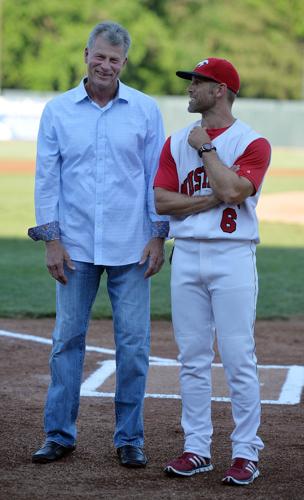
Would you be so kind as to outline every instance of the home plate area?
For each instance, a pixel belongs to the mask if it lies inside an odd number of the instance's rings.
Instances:
[[[300,402],[304,381],[304,367],[297,365],[259,365],[258,369],[261,388],[261,399],[263,404],[286,405],[294,405]],[[87,351],[83,382],[81,388],[81,397],[114,397],[115,387],[115,350],[110,348],[87,345],[86,350]],[[179,362],[175,359],[162,357],[150,356],[150,366],[145,397],[153,398],[180,399],[179,388]],[[226,402],[230,401],[228,388],[226,382],[222,363],[213,363],[212,368],[212,384],[213,388],[212,397],[213,401]],[[44,344],[49,353],[51,343],[51,339],[36,335],[0,330],[2,341],[9,340],[33,345]],[[48,385],[49,376],[45,374],[39,374],[39,379]]]
[[[304,367],[297,366],[259,365],[258,369],[261,389],[261,399],[263,404],[279,404],[283,405],[296,404],[300,402],[301,393],[303,385]],[[179,363],[174,360],[162,360],[161,358],[157,361],[150,361],[150,365],[149,374],[146,391],[146,397],[157,398],[180,399],[178,379],[179,375]],[[99,363],[100,366],[83,382],[81,389],[81,396],[106,397],[114,397],[115,385],[115,360],[106,360]],[[230,401],[228,388],[226,382],[223,368],[221,364],[212,364],[212,385],[213,401],[229,402]]]

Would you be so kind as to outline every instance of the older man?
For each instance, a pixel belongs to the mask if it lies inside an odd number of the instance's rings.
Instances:
[[[79,405],[80,389],[85,349],[85,341],[91,309],[97,293],[102,274],[106,271],[108,291],[112,306],[116,352],[116,385],[115,402],[116,422],[114,442],[121,465],[132,467],[145,467],[147,460],[144,451],[143,404],[149,357],[150,324],[149,301],[149,277],[158,272],[163,263],[163,247],[167,229],[166,219],[155,214],[152,184],[164,138],[162,119],[156,103],[148,96],[123,84],[118,77],[126,64],[130,40],[128,32],[117,23],[105,22],[96,26],[91,33],[84,54],[88,74],[77,87],[51,100],[43,112],[39,129],[35,197],[37,226],[28,231],[33,240],[45,240],[47,265],[50,274],[57,280],[56,297],[56,323],[53,335],[53,347],[50,359],[51,379],[45,409],[45,444],[31,457],[34,463],[52,462],[73,451],[76,443],[76,422]]]

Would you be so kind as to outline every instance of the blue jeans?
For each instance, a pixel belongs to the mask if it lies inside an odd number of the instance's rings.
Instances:
[[[107,285],[113,313],[114,336],[116,347],[116,384],[115,405],[116,423],[114,437],[114,445],[118,447],[128,444],[143,446],[144,437],[143,422],[143,405],[147,372],[149,363],[150,333],[150,279],[144,279],[145,266],[135,264],[120,266],[97,266],[93,264],[73,261],[77,270],[72,271],[65,269],[68,279],[67,285],[56,284],[56,322],[53,334],[53,347],[50,359],[51,380],[46,401],[44,422],[47,441],[53,441],[66,446],[75,445],[77,432],[76,423],[79,406],[80,390],[85,352],[85,340],[91,311],[99,286],[101,276],[106,269],[107,275]]]

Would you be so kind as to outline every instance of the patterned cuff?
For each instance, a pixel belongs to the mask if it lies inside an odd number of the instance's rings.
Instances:
[[[160,221],[158,222],[153,222],[152,225],[152,237],[166,238],[168,236],[169,232],[169,222],[165,221]]]
[[[44,241],[59,240],[60,238],[59,222],[57,221],[52,221],[52,222],[34,227],[28,229],[28,236],[35,241],[39,241],[40,240]]]

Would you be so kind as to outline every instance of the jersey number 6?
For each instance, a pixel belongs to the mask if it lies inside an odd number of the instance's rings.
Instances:
[[[222,218],[220,226],[223,232],[229,233],[233,233],[236,229],[236,224],[237,214],[235,209],[231,208],[226,208],[223,212]]]

